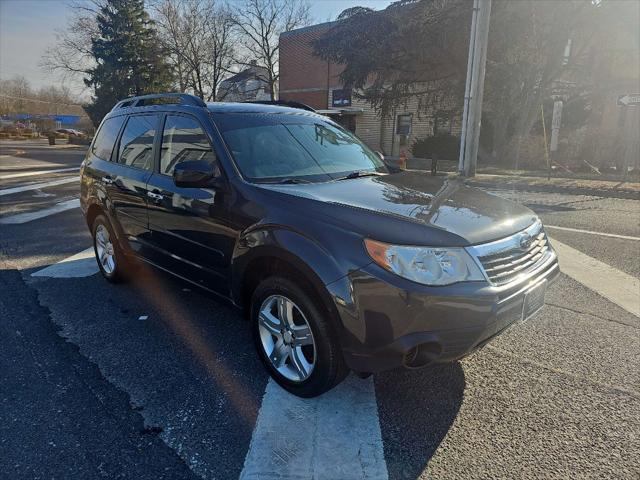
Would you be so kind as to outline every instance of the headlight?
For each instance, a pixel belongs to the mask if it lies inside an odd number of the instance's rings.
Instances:
[[[464,281],[481,281],[485,279],[484,275],[469,254],[464,248],[453,248],[402,246],[392,245],[368,239],[364,239],[367,251],[376,264],[400,276],[418,283],[429,285],[447,285]]]

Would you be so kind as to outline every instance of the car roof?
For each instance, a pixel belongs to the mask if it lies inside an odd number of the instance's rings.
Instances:
[[[301,115],[318,118],[327,119],[326,117],[314,112],[300,108],[296,108],[272,104],[252,103],[218,102],[208,102],[206,105],[207,110],[215,114],[223,114],[227,113],[242,114],[270,114]],[[135,107],[130,107],[126,106],[112,109],[105,117],[105,119],[110,117],[140,113],[163,111],[172,111],[176,112],[185,111],[189,111],[193,112],[198,109],[202,109],[202,107],[191,105],[167,103],[169,104],[154,104]]]
[[[298,115],[321,116],[313,112],[306,110],[284,106],[270,104],[250,103],[213,102],[207,103],[207,108],[214,113],[249,113],[272,114],[285,114]]]

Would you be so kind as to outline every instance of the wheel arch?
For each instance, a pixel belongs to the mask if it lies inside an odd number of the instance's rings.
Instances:
[[[91,229],[96,217],[101,214],[106,216],[105,210],[97,203],[93,203],[88,206],[86,211],[85,218],[89,229]]]
[[[297,282],[301,282],[310,289],[317,301],[336,319],[340,319],[334,302],[326,285],[344,276],[348,272],[343,272],[329,253],[316,243],[299,233],[291,230],[279,229],[266,229],[252,232],[241,238],[236,249],[232,265],[232,294],[234,302],[246,309],[250,306],[251,296],[260,282],[267,277],[278,274]]]

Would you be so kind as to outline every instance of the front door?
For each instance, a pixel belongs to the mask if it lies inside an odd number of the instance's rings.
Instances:
[[[149,202],[149,226],[155,255],[154,263],[182,277],[227,296],[231,287],[228,282],[230,259],[234,243],[235,231],[227,225],[227,212],[224,191],[214,188],[186,188],[175,186],[172,176],[175,165],[184,160],[207,160],[212,169],[220,173],[216,156],[208,136],[197,118],[181,114],[167,114],[162,137],[159,170],[148,180]]]

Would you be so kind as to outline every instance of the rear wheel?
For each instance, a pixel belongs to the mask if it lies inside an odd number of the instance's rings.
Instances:
[[[328,312],[318,306],[314,298],[288,279],[277,277],[270,277],[258,285],[252,297],[251,314],[251,322],[255,344],[262,361],[271,375],[281,386],[297,396],[312,397],[319,395],[332,388],[345,378],[348,372],[343,360],[342,353],[332,327]]]
[[[92,230],[94,251],[99,268],[102,274],[108,281],[116,283],[122,281],[125,277],[124,273],[126,261],[125,257],[118,244],[112,228],[105,216],[99,214],[94,221]]]

